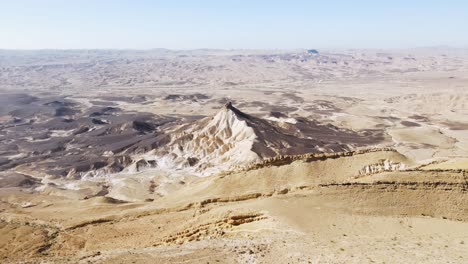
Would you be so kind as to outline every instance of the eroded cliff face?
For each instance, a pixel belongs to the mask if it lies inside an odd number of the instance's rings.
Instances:
[[[311,162],[320,160],[335,159],[343,157],[347,157],[369,153],[378,152],[393,152],[398,153],[395,149],[391,148],[371,148],[367,149],[361,149],[353,151],[336,152],[326,153],[310,153],[299,155],[281,155],[269,158],[263,160],[258,162],[252,163],[242,168],[237,168],[245,171],[252,170],[266,167],[275,166],[281,166],[285,165],[290,164],[295,161],[302,161]],[[381,165],[378,162],[374,167],[382,166],[384,170],[386,167],[384,160],[383,160]],[[395,167],[395,164],[389,161],[387,165],[390,169]],[[367,166],[374,168],[372,164]]]
[[[360,170],[359,173],[361,175],[366,175],[379,173],[387,171],[399,171],[403,170],[407,167],[404,163],[398,162],[394,162],[390,160],[386,159],[382,160],[381,160],[377,163],[367,165]]]

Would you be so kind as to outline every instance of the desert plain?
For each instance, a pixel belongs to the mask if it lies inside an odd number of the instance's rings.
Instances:
[[[468,263],[468,50],[439,47],[398,50],[197,50],[185,51],[163,50],[76,50],[0,51],[0,258],[2,263]]]

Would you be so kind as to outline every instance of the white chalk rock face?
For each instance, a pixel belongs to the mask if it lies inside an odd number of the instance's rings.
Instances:
[[[259,160],[260,158],[256,153],[251,150],[257,136],[253,128],[248,125],[245,119],[247,116],[233,107],[229,102],[224,108],[213,117],[206,118],[180,133],[175,133],[170,144],[170,156],[174,156],[174,161],[179,168],[192,167],[199,171],[205,170],[208,174],[211,167],[216,167],[217,170],[221,170],[243,165]]]
[[[386,159],[387,160],[382,160],[377,163],[368,165],[362,168],[359,172],[360,175],[366,175],[375,174],[387,171],[402,171],[406,169],[406,165],[404,163],[396,162]]]

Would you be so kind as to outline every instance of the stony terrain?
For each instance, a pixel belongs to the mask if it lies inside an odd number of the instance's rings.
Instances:
[[[404,50],[279,51],[213,50],[178,51],[162,50],[136,51],[129,50],[0,51],[0,256],[2,263],[360,263],[466,263],[468,246],[468,88],[468,53],[465,49],[433,49]]]

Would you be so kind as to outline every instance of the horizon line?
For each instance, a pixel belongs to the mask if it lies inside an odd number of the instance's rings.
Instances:
[[[343,47],[339,48],[325,47],[294,48],[194,48],[188,49],[166,48],[161,47],[149,48],[105,48],[101,47],[95,48],[1,48],[0,46],[0,51],[97,51],[101,50],[114,51],[152,51],[156,50],[173,51],[243,51],[282,51],[305,50],[309,50],[313,49],[318,50],[401,50],[424,49],[468,49],[468,46],[461,46],[439,45],[434,45],[432,46],[399,47],[389,48],[391,47]]]

